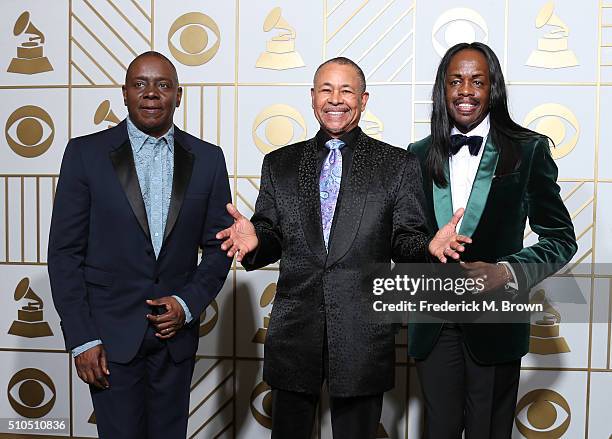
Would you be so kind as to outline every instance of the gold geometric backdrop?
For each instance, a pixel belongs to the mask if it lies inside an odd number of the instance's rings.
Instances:
[[[128,63],[139,53],[153,49],[166,54],[176,65],[184,91],[182,104],[175,114],[176,126],[223,148],[234,199],[242,213],[251,216],[260,185],[260,167],[265,153],[315,135],[318,127],[311,110],[309,90],[315,68],[327,58],[342,55],[357,61],[365,72],[371,97],[360,125],[371,136],[402,147],[428,134],[433,78],[442,53],[456,42],[477,40],[489,44],[499,56],[508,85],[511,113],[517,122],[550,136],[558,146],[552,151],[557,164],[562,195],[574,221],[580,249],[572,262],[584,272],[579,281],[589,303],[590,321],[570,324],[554,305],[555,289],[541,289],[533,299],[545,304],[546,315],[532,323],[530,353],[524,357],[513,438],[611,438],[612,375],[611,352],[612,276],[600,264],[612,263],[612,123],[612,3],[601,0],[511,0],[453,2],[449,0],[257,0],[4,0],[0,25],[0,125],[5,127],[0,139],[0,289],[0,438],[34,437],[96,437],[95,418],[87,387],[76,376],[70,357],[64,350],[58,318],[52,303],[46,268],[46,251],[51,210],[62,154],[68,139],[112,127],[126,116],[120,89]],[[201,317],[200,340],[192,386],[188,434],[189,438],[260,438],[270,434],[271,395],[262,378],[263,345],[276,289],[278,264],[249,274],[238,264],[234,266],[220,294]],[[396,342],[396,385],[385,397],[378,438],[418,439],[422,407],[415,372],[406,354],[406,332],[401,330]],[[329,410],[324,402],[317,418],[316,438],[331,437]],[[538,236],[526,230],[525,244],[534,243]],[[26,436],[19,436],[14,427],[26,428]]]

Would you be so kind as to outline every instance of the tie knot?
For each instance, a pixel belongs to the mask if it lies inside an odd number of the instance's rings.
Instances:
[[[339,139],[331,139],[325,143],[325,147],[331,150],[341,149],[341,148],[345,146],[345,142]]]
[[[464,145],[468,145],[469,151],[472,156],[476,156],[478,153],[482,144],[483,137],[479,136],[467,136],[459,134],[451,135],[450,155],[455,155]]]

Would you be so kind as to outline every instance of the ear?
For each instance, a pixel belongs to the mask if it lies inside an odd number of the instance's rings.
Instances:
[[[361,97],[361,110],[362,112],[365,111],[366,105],[369,98],[369,91],[368,93],[367,91],[363,93]]]
[[[180,105],[182,97],[182,93],[183,91],[182,87],[178,87],[177,90],[177,94],[176,105],[177,109]]]
[[[126,105],[127,107],[127,92],[126,87],[124,84],[122,87],[122,93],[125,107]]]
[[[315,107],[314,102],[315,96],[314,87],[311,87],[311,106],[314,110]]]

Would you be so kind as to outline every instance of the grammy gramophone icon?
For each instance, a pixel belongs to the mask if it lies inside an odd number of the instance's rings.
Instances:
[[[20,44],[17,48],[17,57],[13,58],[7,70],[8,72],[24,74],[34,74],[43,72],[52,71],[53,69],[48,59],[43,54],[43,45],[45,41],[43,33],[32,24],[30,20],[30,14],[26,11],[19,16],[14,26],[13,31],[14,35],[18,36],[22,34],[31,35],[28,40]]]
[[[569,27],[554,13],[554,4],[551,0],[541,8],[536,19],[536,28],[541,28],[547,25],[555,28],[538,40],[538,48],[531,53],[526,63],[529,66],[547,68],[551,69],[578,66],[578,61],[573,51],[568,48]]]
[[[48,323],[43,320],[43,300],[30,288],[30,279],[25,276],[18,284],[14,293],[14,300],[19,301],[23,299],[27,299],[27,304],[21,307],[18,311],[18,318],[12,324],[8,332],[9,334],[19,336],[31,338],[52,336],[53,334]]]
[[[266,69],[283,70],[305,66],[303,59],[295,49],[295,45],[296,31],[281,17],[282,9],[279,7],[274,7],[267,16],[264,22],[263,28],[265,32],[269,32],[274,29],[281,29],[287,31],[271,38],[266,44],[266,51],[261,54],[256,63],[256,67]]]
[[[276,283],[270,283],[264,290],[260,298],[260,307],[263,308],[267,307],[274,299],[276,292]],[[252,339],[252,343],[264,344],[270,319],[270,314],[269,314],[263,318],[263,327],[259,327]]]
[[[108,129],[118,124],[120,120],[111,109],[111,105],[109,100],[104,100],[98,106],[94,115],[94,124],[99,125],[104,122],[109,122]]]
[[[530,339],[529,352],[542,355],[546,355],[564,353],[570,352],[570,349],[564,337],[560,336],[560,330],[561,315],[546,298],[545,291],[541,289],[536,292],[531,299],[531,303],[541,303],[543,306],[543,318],[532,323],[530,329]]]

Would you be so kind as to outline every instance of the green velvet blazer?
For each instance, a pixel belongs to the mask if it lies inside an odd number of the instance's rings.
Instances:
[[[514,172],[504,175],[496,175],[498,152],[489,135],[487,140],[460,228],[459,233],[470,236],[474,242],[466,247],[462,260],[491,262],[507,261],[513,264],[520,288],[530,288],[551,274],[554,266],[560,267],[570,261],[577,249],[575,234],[570,216],[560,196],[560,189],[556,182],[558,170],[552,158],[546,137],[538,137],[520,144],[521,156],[520,166]],[[468,348],[476,360],[484,364],[494,364],[519,359],[529,351],[529,324],[461,324]],[[431,136],[409,145],[409,149],[417,156],[421,164],[429,224],[432,230],[436,231],[450,220],[453,213],[450,183],[444,188],[438,187],[432,180],[425,168],[425,162],[431,143]],[[416,323],[408,326],[408,353],[415,359],[424,359],[435,346],[442,324]],[[527,217],[531,228],[538,236],[538,243],[528,247],[523,247],[523,240]],[[447,162],[446,169],[447,182],[450,181]]]

